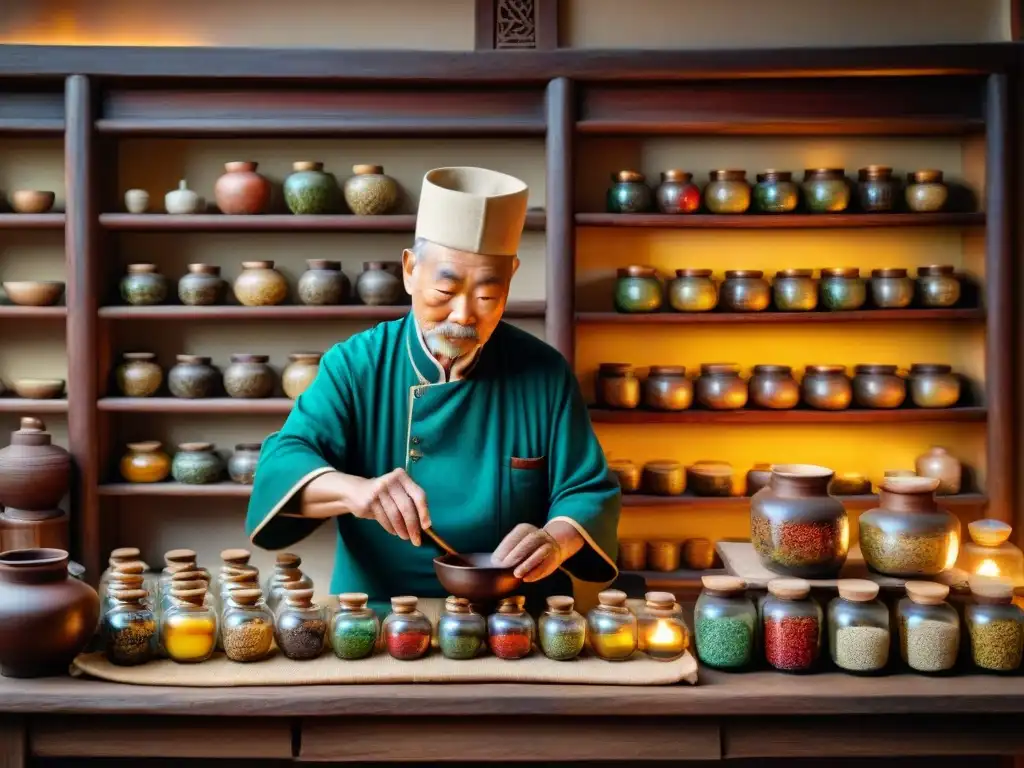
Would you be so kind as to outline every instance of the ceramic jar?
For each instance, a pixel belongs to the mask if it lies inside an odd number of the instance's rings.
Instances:
[[[732,495],[734,471],[731,465],[725,462],[715,461],[699,461],[686,468],[687,479],[686,483],[688,490],[697,496],[708,497],[726,497]]]
[[[229,397],[240,398],[263,398],[270,397],[273,393],[275,385],[275,375],[273,370],[268,364],[269,357],[265,355],[243,354],[232,354],[230,358],[231,362],[224,370],[223,381],[224,389]]]
[[[236,279],[233,286],[235,295],[241,305],[250,307],[279,305],[288,298],[288,283],[282,274],[274,269],[274,260],[262,260],[260,261],[242,261],[242,271]]]
[[[129,213],[140,214],[147,212],[149,207],[150,197],[147,190],[137,189],[130,189],[125,192],[124,199],[125,208]]]
[[[227,285],[225,280],[221,276],[221,267],[213,265],[196,263],[187,265],[188,273],[178,280],[178,295],[182,304],[190,306],[208,306],[222,304],[225,298]]]
[[[356,215],[383,215],[392,212],[398,200],[399,189],[396,180],[384,174],[384,167],[379,165],[357,164],[352,167],[353,175],[344,182],[343,193],[345,201],[352,213]]]
[[[282,374],[282,388],[286,396],[293,400],[299,397],[313,382],[318,372],[322,353],[316,352],[299,352],[289,354],[289,363],[285,368]]]
[[[596,374],[595,387],[596,400],[599,406],[607,408],[626,409],[633,409],[639,405],[641,393],[640,381],[636,376],[632,365],[623,363],[601,363]]]
[[[813,277],[813,271],[809,269],[787,269],[776,272],[773,284],[774,307],[780,311],[812,311],[817,307],[818,299],[818,289],[817,282]]]
[[[740,377],[739,366],[734,364],[709,363],[701,365],[701,373],[695,384],[695,395],[699,404],[713,410],[734,410],[742,408],[747,404],[748,394],[748,384]]]
[[[627,460],[608,460],[609,471],[616,476],[621,490],[623,494],[635,493],[639,490],[641,478],[641,470],[634,462]]]
[[[892,177],[892,168],[878,165],[870,165],[859,170],[857,187],[858,199],[861,210],[865,212],[884,212],[892,210],[894,197],[894,181]]]
[[[878,507],[862,514],[859,521],[861,549],[868,567],[878,573],[903,578],[934,576],[953,566],[958,552],[961,529],[960,521],[955,515],[937,505],[934,496],[940,482],[937,478],[914,477],[891,477],[884,479],[879,491]]]
[[[810,584],[802,578],[778,578],[767,582],[768,595],[759,606],[762,617],[761,631],[766,661],[777,670],[796,673],[811,671],[819,658],[822,636],[823,613],[820,606],[810,595]]]
[[[833,311],[850,311],[859,309],[865,304],[867,296],[867,288],[858,268],[826,268],[821,270],[820,286],[821,302],[824,308]]]
[[[771,287],[761,270],[727,270],[719,291],[719,304],[722,310],[730,312],[758,312],[767,309],[771,301]]]
[[[371,656],[375,650],[380,633],[380,622],[375,612],[367,606],[369,596],[364,593],[343,593],[338,597],[339,603],[338,609],[330,623],[330,645],[336,656],[344,660],[355,660]]]
[[[271,196],[271,185],[268,179],[256,172],[259,163],[249,161],[237,161],[225,163],[225,173],[216,180],[214,187],[214,199],[221,212],[228,215],[253,215],[265,213],[269,207]]]
[[[68,490],[70,482],[71,462],[69,453],[64,449],[52,444],[52,439],[42,420],[34,417],[21,417],[19,430],[12,432],[9,445],[0,450],[0,504],[9,509],[32,511],[47,511],[55,509]]]
[[[909,277],[906,269],[898,268],[872,269],[870,284],[873,304],[879,309],[900,309],[908,307],[913,300],[914,292],[914,281]]]
[[[931,213],[941,211],[945,205],[948,197],[948,189],[943,180],[943,172],[939,170],[921,170],[908,174],[908,182],[905,192],[905,198],[909,209],[913,212]]]
[[[749,397],[752,404],[756,407],[775,410],[790,409],[796,407],[800,398],[800,386],[793,376],[791,367],[782,365],[755,365],[748,383]]]
[[[959,300],[961,293],[961,284],[955,273],[955,268],[950,265],[934,265],[917,268],[917,290],[918,300],[922,307],[937,308],[945,308],[954,306]]]
[[[208,398],[216,395],[221,381],[221,375],[217,368],[211,365],[211,358],[207,356],[182,354],[176,356],[177,362],[168,373],[168,389],[174,397],[190,399]]]
[[[569,596],[551,596],[546,599],[547,607],[538,622],[538,638],[541,649],[547,658],[558,661],[569,661],[577,658],[585,646],[587,627],[585,618],[574,610],[574,599]]]
[[[123,300],[128,304],[134,306],[148,306],[161,304],[167,299],[168,287],[166,278],[160,274],[155,264],[130,264],[127,269],[127,273],[120,281],[120,293]]]
[[[715,545],[707,538],[691,538],[685,540],[683,544],[681,558],[686,567],[693,570],[708,570],[713,566],[715,558]],[[729,477],[731,483],[732,478],[731,473]]]
[[[753,191],[753,207],[756,212],[771,214],[789,213],[796,209],[799,199],[799,190],[796,183],[792,181],[792,173],[787,171],[767,170],[763,173],[757,175],[757,182]]]
[[[623,313],[637,313],[656,312],[662,308],[664,290],[654,267],[634,265],[618,270],[614,298],[616,311]]]
[[[774,572],[810,578],[828,578],[834,576],[846,561],[849,544],[849,520],[843,504],[827,493],[834,472],[818,465],[774,465],[769,485],[757,492],[751,499],[751,539],[763,565]]]
[[[520,659],[529,655],[537,632],[534,620],[525,610],[525,599],[522,595],[502,599],[499,603],[497,612],[490,615],[487,620],[488,636],[488,644],[491,651],[498,659]]]
[[[936,495],[954,495],[960,493],[962,485],[962,466],[960,461],[952,455],[943,447],[933,446],[925,453],[917,457],[915,464],[915,469],[918,476],[937,479],[939,484],[936,490]]]
[[[228,475],[233,482],[248,485],[253,483],[262,445],[261,443],[242,443],[235,446],[235,450],[228,460],[227,465]]]
[[[853,401],[858,407],[869,409],[890,409],[899,408],[905,400],[907,392],[906,380],[897,374],[897,366],[880,364],[860,364],[855,367],[852,383]]]
[[[814,213],[838,213],[846,210],[849,204],[850,188],[843,169],[807,169],[805,173],[803,183],[804,200],[808,211]]]
[[[177,482],[185,484],[207,484],[216,482],[220,480],[224,471],[224,461],[215,453],[213,443],[183,443],[178,446],[178,450],[172,461],[172,475]]]
[[[68,571],[68,552],[57,549],[23,549],[0,553],[0,673],[6,677],[23,678],[67,675],[71,662],[85,647],[99,626],[99,599],[95,590],[80,580],[70,577]]]
[[[877,599],[879,584],[865,579],[840,579],[838,583],[839,596],[831,600],[828,607],[829,648],[833,663],[844,671],[856,674],[868,674],[880,672],[887,666],[891,639],[889,611],[884,603]]]
[[[662,496],[678,496],[684,492],[686,476],[684,468],[679,462],[668,460],[647,461],[643,467],[641,485],[645,493]]]
[[[622,170],[612,175],[612,184],[607,193],[606,203],[608,212],[615,213],[641,213],[652,210],[654,196],[642,173],[630,170]]]
[[[899,645],[904,663],[915,672],[939,673],[951,670],[956,664],[958,658],[961,633],[960,619],[957,610],[945,602],[950,590],[946,585],[923,581],[908,581],[906,585],[907,597],[900,600],[897,609],[899,624]]]
[[[307,264],[307,271],[303,273],[298,282],[297,291],[299,299],[303,304],[313,306],[338,305],[345,303],[349,295],[350,285],[347,276],[342,272],[340,262],[336,261],[320,259],[308,259]]]
[[[673,310],[681,312],[704,312],[713,310],[718,305],[718,290],[712,278],[712,271],[708,269],[677,269],[675,278],[671,280],[668,286],[668,294],[669,302]]]
[[[163,371],[155,361],[156,354],[147,352],[130,352],[122,354],[123,362],[116,368],[115,375],[119,390],[127,397],[150,397],[158,392],[163,382]]]
[[[757,463],[746,473],[746,496],[752,496],[762,488],[767,486],[771,478],[771,464],[767,463]]]
[[[692,405],[693,395],[693,384],[685,375],[686,369],[682,366],[656,366],[650,366],[648,375],[643,386],[643,403],[645,407],[655,410],[670,411],[679,411],[688,409]]]
[[[704,190],[705,205],[712,214],[743,214],[749,209],[751,200],[751,189],[744,170],[730,169],[728,170],[714,170],[709,173],[709,181]]]
[[[401,266],[390,262],[365,262],[363,271],[356,280],[356,291],[363,304],[370,306],[392,306],[400,304],[404,289],[397,268]]]
[[[716,669],[736,670],[748,666],[752,660],[758,615],[754,604],[746,594],[746,584],[742,579],[724,575],[706,575],[701,578],[703,588],[694,608],[694,634],[697,656],[703,664]]]
[[[678,570],[680,566],[681,545],[678,541],[656,541],[646,542],[646,558],[647,566],[650,570],[665,573]]]
[[[335,177],[331,174],[324,172],[322,162],[310,161],[293,162],[293,172],[284,180],[283,189],[285,202],[291,213],[298,215],[321,215],[337,213],[340,206],[340,191]]]
[[[635,540],[627,539],[619,541],[618,563],[620,570],[627,571],[635,571],[644,570],[647,564],[646,553],[646,542],[642,540]]]
[[[959,376],[953,373],[951,366],[943,364],[912,364],[909,374],[909,384],[911,399],[915,406],[923,408],[948,408],[956,405],[961,395],[961,382]]]
[[[162,449],[162,444],[157,441],[147,441],[127,444],[127,452],[120,461],[120,471],[123,478],[127,481],[133,483],[153,483],[160,482],[166,479],[170,473],[171,459]]]
[[[820,410],[842,410],[849,407],[852,399],[852,386],[844,365],[810,365],[805,367],[804,376],[801,383],[802,399],[807,406]]]
[[[670,214],[688,214],[696,212],[699,208],[701,199],[700,189],[692,180],[692,174],[678,169],[661,172],[661,182],[654,193],[658,209],[661,213]]]
[[[630,658],[637,649],[637,618],[626,605],[627,594],[618,590],[605,590],[598,594],[599,604],[587,614],[587,641],[590,648],[599,658],[608,661],[621,661]]]
[[[205,202],[199,194],[189,189],[185,180],[180,180],[177,189],[165,193],[165,208],[167,213],[173,215],[195,214],[202,212],[205,206]]]

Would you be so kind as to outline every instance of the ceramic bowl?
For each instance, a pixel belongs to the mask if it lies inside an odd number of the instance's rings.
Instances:
[[[55,200],[55,193],[51,191],[17,190],[12,193],[10,200],[13,210],[18,213],[31,214],[45,213],[51,209]]]
[[[55,305],[64,293],[65,283],[58,281],[7,281],[2,283],[4,289],[11,302],[17,305],[41,307]]]
[[[467,599],[474,603],[485,603],[497,600],[512,594],[519,588],[522,580],[514,576],[514,569],[493,566],[490,553],[477,553],[457,556],[449,555],[440,556],[434,559],[434,569],[439,581],[449,594]]]
[[[971,538],[979,545],[987,547],[995,547],[1000,545],[1008,539],[1012,529],[1010,525],[994,519],[981,519],[969,522],[968,527]]]
[[[28,399],[52,399],[60,397],[65,387],[65,381],[61,379],[27,378],[13,379],[12,386],[13,391],[20,397]]]

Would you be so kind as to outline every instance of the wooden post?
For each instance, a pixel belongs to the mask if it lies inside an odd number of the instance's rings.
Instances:
[[[575,321],[575,243],[573,159],[574,151],[575,112],[573,82],[566,78],[557,78],[548,83],[546,97],[547,127],[546,152],[546,206],[547,210],[546,243],[546,341],[564,355],[572,367],[574,363]]]

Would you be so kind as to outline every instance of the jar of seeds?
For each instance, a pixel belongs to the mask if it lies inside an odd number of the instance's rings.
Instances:
[[[832,660],[839,668],[852,673],[875,673],[884,669],[888,661],[890,642],[890,630],[889,613],[885,605],[877,599],[879,588],[877,583],[862,579],[843,579],[838,582],[839,596],[830,602],[828,608],[829,644]]]
[[[467,599],[450,596],[445,600],[445,610],[438,622],[438,644],[443,655],[447,658],[455,660],[467,660],[475,658],[487,644],[488,632],[486,619],[472,610]]]
[[[905,585],[907,596],[899,601],[898,609],[901,654],[905,663],[916,672],[934,673],[948,671],[955,665],[959,649],[960,623],[957,611],[945,602],[950,587],[941,584],[921,581],[908,581]]]
[[[981,670],[1004,673],[1014,672],[1020,667],[1024,650],[1024,613],[1013,601],[1013,585],[1007,581],[974,577],[969,581],[974,603],[965,608],[965,619],[970,639],[972,662]]]
[[[703,588],[694,610],[695,639],[698,658],[706,665],[717,669],[734,670],[745,667],[751,662],[757,613],[752,601],[745,595],[746,585],[743,580],[732,576],[716,575],[707,575],[702,577]]]
[[[313,602],[313,589],[300,588],[287,590],[276,617],[276,633],[275,638],[278,646],[287,658],[295,660],[306,660],[316,658],[323,652],[327,627],[325,608]]]
[[[605,590],[598,594],[599,605],[591,610],[587,616],[587,635],[590,648],[599,657],[608,661],[617,661],[629,659],[637,649],[637,618],[626,605],[627,594],[618,590]]]
[[[248,589],[236,589],[230,593],[230,598],[222,614],[221,629],[221,642],[226,656],[229,660],[237,662],[252,662],[262,660],[270,654],[274,638],[274,617],[262,600],[262,591],[258,587]]]
[[[198,663],[209,659],[215,650],[218,627],[216,612],[206,603],[207,591],[205,585],[196,587],[187,586],[198,582],[178,582],[170,591],[170,604],[160,620],[160,646],[169,658],[178,663]]]
[[[391,598],[392,612],[385,619],[382,626],[382,632],[388,653],[394,658],[400,660],[413,660],[421,658],[429,651],[433,629],[430,621],[424,614],[417,610],[418,598],[411,596],[400,596]]]
[[[762,605],[763,625],[763,640],[766,659],[776,669],[789,672],[807,672],[813,668],[819,656],[821,639],[822,611],[817,602],[809,596],[811,586],[806,580],[797,578],[780,578],[771,580],[768,584],[768,596]]]
[[[524,611],[525,599],[522,595],[502,599],[499,603],[497,612],[488,617],[488,643],[492,652],[496,657],[504,659],[518,659],[529,655],[536,635],[536,626],[532,617]]]
[[[372,654],[376,646],[380,630],[380,623],[374,611],[367,607],[368,595],[364,593],[344,593],[339,596],[339,607],[331,622],[331,645],[335,655],[344,660],[355,660],[365,658]]]
[[[552,596],[547,598],[547,608],[540,618],[538,634],[540,647],[547,658],[558,661],[566,661],[574,659],[580,654],[586,642],[587,622],[574,608],[574,598],[567,596]]]
[[[103,616],[101,625],[104,653],[111,663],[121,666],[133,666],[145,663],[155,657],[157,629],[154,613],[146,603],[148,593],[143,589],[112,590],[108,591],[108,597],[115,603]]]

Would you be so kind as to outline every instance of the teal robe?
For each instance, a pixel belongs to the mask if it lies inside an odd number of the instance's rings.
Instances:
[[[333,470],[370,478],[402,466],[425,492],[434,530],[460,553],[492,552],[507,533],[522,522],[540,527],[557,518],[573,525],[586,544],[551,577],[523,589],[533,609],[545,594],[572,594],[569,574],[582,581],[605,583],[615,578],[620,492],[592,428],[575,376],[563,357],[547,344],[514,326],[501,322],[463,379],[447,383],[443,370],[428,352],[411,313],[401,320],[383,323],[334,346],[323,356],[315,382],[297,400],[282,429],[264,441],[246,519],[247,532],[255,545],[267,549],[287,548],[305,537],[324,521],[299,516],[300,490],[315,477]],[[379,609],[394,595],[445,596],[431,562],[440,553],[426,536],[420,548],[387,533],[377,522],[346,514],[328,521],[337,527],[337,552],[330,593],[365,592]]]

